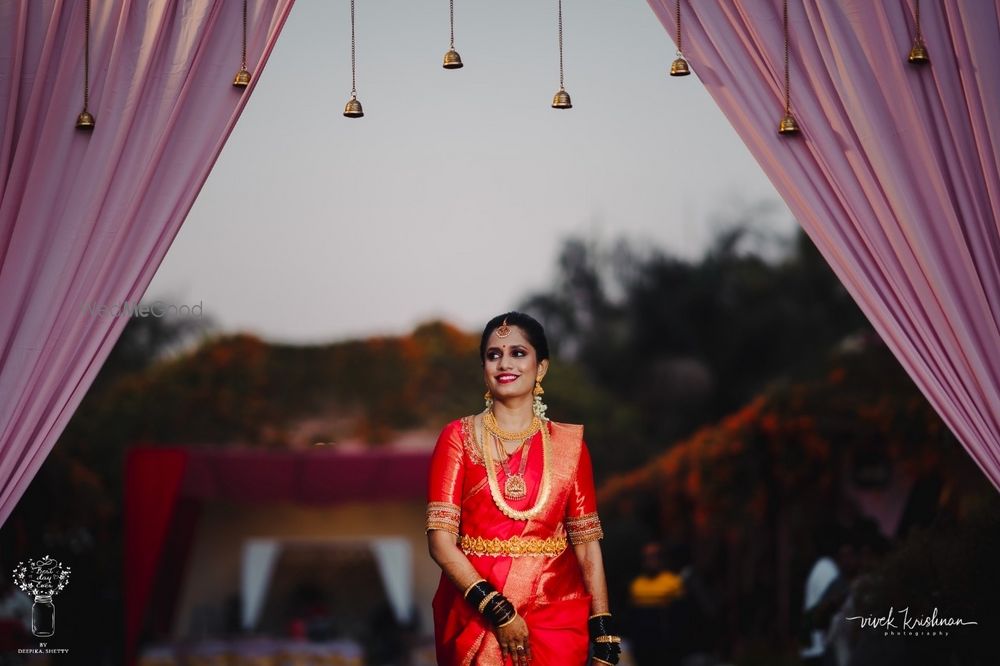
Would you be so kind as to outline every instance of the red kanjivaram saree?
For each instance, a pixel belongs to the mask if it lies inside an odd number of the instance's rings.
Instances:
[[[583,437],[583,426],[543,421],[550,434],[550,450],[544,466],[550,489],[539,514],[528,520],[514,520],[500,511],[491,494],[480,439],[476,433],[472,416],[449,423],[441,433],[432,458],[428,496],[427,529],[442,529],[460,536],[459,545],[477,571],[511,601],[528,625],[534,666],[581,666],[586,662],[589,640],[587,626],[591,599],[585,588],[582,573],[571,545],[603,537],[597,513],[591,462]],[[460,592],[443,574],[433,604],[438,665],[445,666],[499,666],[512,663],[503,659],[494,632],[486,620],[464,600]],[[526,449],[528,458],[524,476],[528,492],[523,499],[508,501],[510,506],[519,512],[535,505],[543,477],[543,450],[541,433],[536,433],[508,462],[509,469],[516,470]],[[502,464],[494,462],[501,487],[507,479]]]

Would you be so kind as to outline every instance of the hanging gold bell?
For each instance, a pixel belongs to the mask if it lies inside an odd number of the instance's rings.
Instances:
[[[917,65],[929,64],[929,54],[923,41],[918,38],[915,41],[908,54],[908,62]]]
[[[691,72],[688,62],[681,55],[672,62],[670,69],[670,76],[688,76]]]
[[[251,79],[251,74],[245,67],[241,67],[235,76],[233,82],[233,86],[243,88],[247,87]]]
[[[796,135],[801,131],[795,118],[790,111],[787,111],[779,123],[778,132],[782,135]]]
[[[446,69],[457,69],[463,67],[463,63],[459,54],[456,50],[452,48],[444,54],[443,63],[443,67]]]
[[[363,117],[364,114],[361,103],[353,96],[345,105],[345,109],[343,115],[350,118],[356,118]]]
[[[554,96],[552,103],[552,108],[559,109],[568,109],[572,108],[572,104],[570,96],[564,89],[560,88]]]
[[[95,118],[90,112],[85,109],[78,116],[76,123],[76,128],[86,130],[92,130],[95,125]]]

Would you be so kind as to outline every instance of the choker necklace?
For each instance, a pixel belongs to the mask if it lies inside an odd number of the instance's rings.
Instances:
[[[548,499],[550,491],[550,481],[547,466],[551,451],[549,432],[547,426],[541,426],[542,448],[542,465],[540,486],[534,506],[524,510],[517,510],[510,506],[501,491],[497,476],[496,466],[493,460],[492,446],[484,446],[478,428],[473,428],[479,449],[483,454],[491,495],[498,509],[505,515],[513,520],[526,521],[539,515]],[[484,415],[483,421],[484,425],[491,414],[488,410]],[[527,451],[523,451],[522,465],[525,464]]]
[[[492,410],[487,410],[483,416],[483,425],[487,430],[501,440],[513,441],[524,440],[532,436],[541,429],[541,421],[538,416],[533,416],[532,420],[527,429],[516,432],[506,431],[500,427]]]
[[[498,451],[501,456],[501,464],[504,470],[506,478],[503,490],[503,496],[510,500],[519,500],[524,498],[527,493],[527,486],[524,478],[531,442],[531,438],[524,442],[522,448],[519,469],[517,473],[513,474],[509,466],[509,462],[511,455],[506,453],[499,438],[494,437],[494,441]]]

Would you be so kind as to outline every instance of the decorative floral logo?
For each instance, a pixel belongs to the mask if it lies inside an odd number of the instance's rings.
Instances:
[[[55,608],[51,598],[64,589],[68,582],[71,569],[47,555],[39,560],[28,560],[27,564],[20,562],[13,570],[13,578],[15,585],[32,597],[34,601],[32,609],[32,631],[35,636],[44,637],[53,636],[55,627]]]

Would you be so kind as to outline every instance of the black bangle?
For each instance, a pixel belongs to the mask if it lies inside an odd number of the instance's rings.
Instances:
[[[601,613],[590,617],[588,621],[588,629],[592,646],[592,654],[595,659],[613,665],[618,664],[620,653],[620,638],[616,633],[611,613]]]
[[[588,625],[590,640],[594,641],[598,636],[617,635],[617,633],[614,629],[614,625],[612,617],[610,613],[602,613],[590,617],[588,621]]]
[[[474,609],[492,622],[496,627],[510,622],[516,615],[516,610],[511,602],[498,592],[495,587],[485,580],[481,580],[468,587],[465,593],[465,598]]]
[[[618,664],[620,653],[620,648],[618,643],[600,643],[592,642],[593,657],[601,661],[614,665]]]
[[[513,620],[516,614],[516,611],[512,603],[501,594],[497,594],[487,602],[483,614],[487,618],[491,620],[494,625],[498,627],[506,624]]]
[[[485,580],[479,580],[468,588],[465,592],[465,598],[476,610],[491,592],[496,592],[496,590],[490,583]]]

